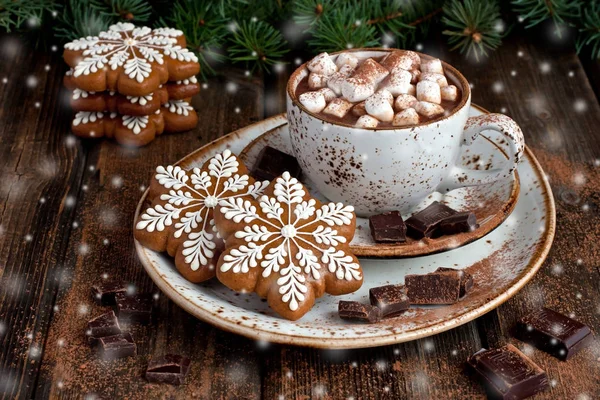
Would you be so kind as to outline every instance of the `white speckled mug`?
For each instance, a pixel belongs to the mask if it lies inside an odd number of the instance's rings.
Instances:
[[[467,80],[454,68],[443,61],[444,71],[448,78],[462,90],[462,98],[458,106],[449,114],[418,125],[402,128],[362,128],[330,122],[309,111],[298,102],[296,89],[301,80],[309,73],[305,63],[291,75],[287,88],[287,110],[292,146],[304,173],[328,199],[354,205],[358,216],[367,216],[387,211],[397,210],[405,215],[434,191],[444,192],[461,187],[485,184],[508,177],[516,167],[524,151],[524,140],[521,130],[513,120],[503,114],[491,114],[468,118],[471,99],[471,91]],[[483,130],[492,130],[504,135],[509,160],[501,169],[485,171],[468,169],[457,166],[462,146],[469,146]],[[382,56],[393,49],[356,49],[351,51],[360,59]],[[424,58],[432,57],[420,54]]]

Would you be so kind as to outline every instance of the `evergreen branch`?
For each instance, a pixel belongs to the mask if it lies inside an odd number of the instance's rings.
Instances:
[[[313,37],[308,42],[310,46],[319,52],[326,51],[331,52],[349,48],[368,47],[378,46],[380,43],[376,27],[368,24],[368,14],[362,13],[360,1],[355,0],[346,2],[343,6],[340,6],[325,13],[313,25],[309,31]]]
[[[318,21],[324,13],[328,11],[333,6],[331,0],[298,0],[293,2],[293,13],[294,11],[293,19],[298,25],[310,27]]]
[[[591,55],[592,58],[600,59],[600,1],[595,0],[589,3],[584,10],[583,9],[581,22],[583,26],[580,30],[580,32],[576,42],[576,48],[578,53],[581,52],[584,47],[590,47]]]
[[[556,33],[560,38],[562,30],[558,29],[559,24],[568,24],[570,20],[578,19],[581,15],[582,0],[512,0],[513,9],[523,21],[527,21],[526,28],[530,28],[550,18],[553,20],[557,28]]]
[[[152,14],[152,6],[145,0],[91,0],[91,6],[98,12],[105,15],[113,21],[116,22],[123,20],[134,22],[147,22],[150,18]]]
[[[108,29],[112,21],[106,15],[98,13],[88,0],[68,0],[62,10],[58,15],[58,23],[55,29],[55,35],[60,38],[69,41],[88,36],[95,36],[100,32]]]
[[[51,11],[56,10],[56,3],[52,0],[0,0],[0,27],[9,32],[23,28],[25,22],[31,27],[36,27],[40,25],[45,11]]]
[[[222,49],[227,37],[230,33],[227,28],[227,20],[222,17],[220,11],[215,7],[215,3],[209,0],[201,0],[193,2],[181,0],[174,4],[172,14],[165,19],[160,19],[159,24],[163,26],[174,26],[183,31],[186,37],[187,47],[191,50],[198,56],[201,67],[201,74],[204,79],[207,74],[214,74],[214,70],[211,64],[224,62],[226,57],[222,53]]]
[[[251,69],[259,68],[268,72],[267,66],[281,62],[281,58],[290,50],[286,47],[287,43],[283,38],[280,32],[267,23],[262,21],[255,21],[247,22],[245,21],[237,25],[236,23],[231,44],[228,49],[231,61],[236,62],[243,62],[247,64],[251,62],[255,62]]]
[[[501,40],[506,34],[498,25],[500,14],[499,4],[495,1],[477,0],[451,0],[444,8],[444,16],[441,21],[446,25],[446,29],[442,33],[449,36],[449,43],[452,47],[451,50],[459,49],[461,53],[465,53],[468,57],[471,53],[478,61],[481,56],[487,55],[487,50],[494,50],[501,44]]]

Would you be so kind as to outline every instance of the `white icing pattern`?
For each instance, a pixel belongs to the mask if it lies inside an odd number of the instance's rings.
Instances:
[[[255,198],[260,195],[268,184],[267,181],[250,184],[248,175],[238,175],[239,163],[230,150],[225,150],[222,154],[218,154],[209,161],[208,172],[197,168],[187,172],[178,166],[157,167],[155,177],[159,184],[167,190],[159,197],[165,204],[157,204],[147,209],[141,216],[139,221],[136,225],[136,229],[144,229],[149,232],[163,231],[170,226],[174,227],[173,237],[178,238],[184,236],[183,248],[182,252],[185,261],[194,272],[202,266],[207,266],[215,255],[214,251],[216,247],[215,240],[220,239],[211,212],[221,200],[234,200],[240,197],[250,195]]]
[[[126,96],[130,103],[135,104],[137,103],[142,106],[146,105],[148,102],[152,101],[153,97],[152,94],[148,94],[150,95],[140,96]]]
[[[315,281],[321,279],[321,265],[325,265],[338,280],[361,280],[361,272],[359,264],[355,262],[353,257],[337,247],[340,243],[346,243],[346,237],[337,234],[336,226],[351,225],[353,217],[353,207],[337,203],[324,204],[317,210],[315,199],[304,200],[305,191],[296,178],[285,172],[275,183],[273,197],[263,196],[256,202],[237,198],[224,199],[219,202],[220,210],[225,218],[237,223],[243,222],[243,229],[236,232],[235,237],[248,243],[232,249],[224,257],[220,268],[221,272],[246,273],[260,265],[263,279],[274,273],[280,274],[276,281],[282,301],[288,304],[290,310],[295,311],[304,300],[308,290],[307,281],[311,276]],[[287,220],[282,219],[283,212],[287,210]]]
[[[189,111],[193,111],[193,107],[187,102],[182,100],[172,100],[167,102],[164,106],[172,113],[177,113],[175,114],[187,116],[189,115]]]
[[[123,125],[127,128],[133,131],[134,134],[140,134],[141,130],[147,127],[149,119],[148,116],[135,116],[123,115],[122,117]]]
[[[181,61],[198,62],[198,58],[189,50],[178,45],[175,38],[184,34],[180,30],[165,28],[152,29],[147,27],[136,27],[130,23],[118,23],[109,27],[109,31],[100,32],[98,36],[90,36],[78,39],[64,45],[67,50],[82,51],[83,57],[74,68],[73,76],[87,75],[94,73],[108,66],[113,70],[122,67],[129,78],[134,79],[140,83],[150,76],[153,62],[160,64],[164,64],[164,56]]]
[[[89,92],[76,88],[73,90],[72,97],[75,101],[76,100],[80,98],[86,98],[91,94],[95,94],[95,92]]]
[[[87,112],[83,111],[81,112],[77,112],[73,121],[73,126],[77,126],[81,124],[87,124],[103,118],[104,114],[101,112]]]

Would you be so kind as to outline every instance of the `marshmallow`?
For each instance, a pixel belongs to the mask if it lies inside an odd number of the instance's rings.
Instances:
[[[433,103],[440,104],[441,102],[441,97],[440,86],[436,82],[428,81],[420,81],[416,87],[417,96],[416,96],[419,101],[425,101]]]
[[[352,108],[352,112],[355,116],[359,116],[359,117],[367,114],[365,107],[365,103],[364,101],[362,102],[357,104]]]
[[[337,71],[337,68],[335,64],[331,59],[331,57],[325,52],[316,56],[310,61],[308,62],[307,66],[310,71],[319,74],[327,76],[331,75]]]
[[[318,92],[322,93],[327,103],[331,101],[338,96],[336,94],[333,90],[332,90],[329,88],[324,87],[326,88],[322,88],[317,91]]]
[[[441,88],[441,96],[442,100],[452,101],[456,100],[458,96],[458,92],[457,87],[453,85],[451,85]]]
[[[408,51],[398,50],[390,52],[382,61],[381,65],[390,71],[390,72],[395,73],[401,70],[410,70],[418,66],[420,62],[420,57],[416,53]]]
[[[328,78],[327,76],[315,73],[311,73],[308,78],[308,84],[309,88],[314,89],[319,89],[325,87],[327,84]]]
[[[366,99],[365,104],[365,108],[368,114],[378,119],[378,120],[387,122],[392,121],[394,116],[394,112],[389,97],[391,94],[386,90],[381,90]],[[392,102],[393,102],[393,97],[391,98]]]
[[[411,84],[409,88],[408,89],[407,95],[408,94],[415,96],[416,96],[416,86]]]
[[[369,115],[364,115],[359,118],[358,119],[355,125],[356,127],[373,128],[377,127],[379,121],[375,118]]]
[[[357,67],[359,60],[355,56],[350,53],[342,53],[337,56],[335,63],[336,65],[340,70],[344,65],[348,65],[351,66],[353,70]]]
[[[326,102],[323,93],[312,91],[311,92],[307,92],[300,95],[299,98],[300,103],[309,111],[315,113],[321,112],[326,106]]]
[[[352,75],[343,82],[342,87],[342,95],[348,100],[352,102],[358,102],[364,100],[373,94],[377,85],[389,74],[388,70],[372,59],[370,58],[363,61],[361,65],[356,69]]]
[[[341,88],[344,81],[354,70],[353,66],[347,65],[343,65],[338,72],[332,74],[327,82],[327,86],[335,92],[338,96],[342,94]]]
[[[417,125],[419,122],[419,116],[417,112],[414,108],[407,108],[394,116],[392,123],[392,125],[397,126],[404,126]]]
[[[436,82],[440,87],[444,87],[448,86],[448,83],[446,77],[442,74],[435,73],[429,72],[422,72],[419,79],[421,81],[429,81]]]
[[[342,119],[353,106],[353,104],[341,98],[335,98],[329,103],[323,111],[323,113],[329,114],[335,116]]]
[[[395,100],[394,107],[395,110],[400,111],[405,110],[412,107],[415,102],[417,102],[417,100],[414,96],[407,94],[402,94],[398,96],[397,96]]]
[[[411,83],[412,76],[410,72],[405,70],[401,69],[397,71],[392,73],[382,82],[381,87],[386,89],[394,96],[402,94],[408,93]]]
[[[421,64],[421,71],[424,72],[432,72],[442,74],[444,73],[441,61],[438,59],[432,59],[428,60],[423,60]]]
[[[413,107],[419,114],[430,118],[444,113],[444,108],[437,104],[424,101],[418,101]]]

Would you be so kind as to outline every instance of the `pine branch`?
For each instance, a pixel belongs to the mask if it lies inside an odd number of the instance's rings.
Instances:
[[[67,41],[74,40],[78,38],[97,35],[101,31],[107,30],[112,22],[110,18],[103,14],[97,12],[89,0],[68,0],[66,4],[58,14],[58,23],[55,29],[55,35]]]
[[[560,37],[561,35],[560,24],[569,24],[569,21],[578,19],[581,15],[582,0],[512,0],[513,9],[519,16],[520,20],[527,22],[526,28],[531,28],[546,20],[551,18],[554,22],[557,28],[555,33]]]
[[[290,50],[286,47],[287,43],[283,38],[280,32],[267,23],[262,21],[252,20],[250,23],[245,21],[235,25],[233,31],[233,37],[228,51],[230,58],[233,62],[242,62],[248,65],[253,62],[252,70],[258,68],[268,72],[268,66],[281,62],[281,58]]]
[[[106,16],[115,22],[121,20],[130,21],[135,23],[140,22],[147,22],[150,18],[152,14],[152,6],[145,0],[92,0],[91,5],[96,11]]]
[[[181,0],[173,5],[173,10],[171,15],[165,19],[160,19],[159,24],[163,26],[174,26],[183,31],[186,37],[187,47],[196,53],[199,59],[201,66],[201,73],[204,79],[207,74],[214,74],[213,64],[223,62],[226,58],[222,53],[222,49],[230,33],[227,27],[227,21],[212,1],[208,0],[201,0],[193,2]]]
[[[461,53],[465,53],[468,56],[472,54],[478,61],[481,56],[486,56],[488,50],[494,50],[501,44],[501,40],[506,34],[498,23],[500,20],[500,12],[498,3],[495,1],[477,0],[451,0],[444,8],[444,16],[442,20],[447,29],[442,34],[450,36],[449,43],[452,47],[451,50],[459,49]]]
[[[580,32],[576,42],[576,48],[578,53],[582,51],[585,46],[590,48],[592,58],[600,59],[600,1],[594,0],[587,5],[583,10],[582,14],[581,23],[584,27],[580,29]]]
[[[332,7],[332,2],[329,0],[298,0],[293,2],[293,14],[294,12],[293,20],[299,25],[309,27],[315,24],[320,19],[324,12],[328,12],[330,7]]]
[[[57,7],[53,0],[0,0],[0,27],[4,28],[7,32],[24,28],[26,24],[30,28],[34,28],[38,26],[42,23],[43,15],[46,11],[55,11]]]

